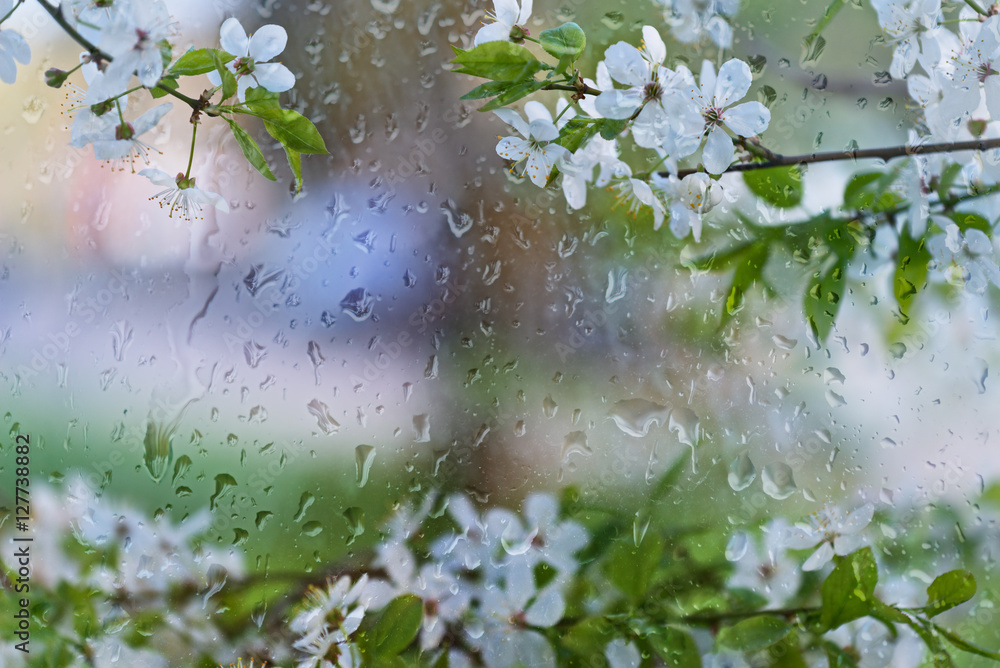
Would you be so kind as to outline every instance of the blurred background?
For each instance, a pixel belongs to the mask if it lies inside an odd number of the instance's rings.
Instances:
[[[170,2],[176,25],[175,55],[192,45],[217,46],[219,24],[236,15],[249,32],[269,22],[285,26],[290,40],[280,60],[298,76],[288,102],[317,123],[331,155],[304,157],[305,190],[295,196],[282,152],[252,119],[243,125],[258,139],[279,180],[269,183],[247,165],[224,124],[203,124],[193,169],[200,187],[222,193],[232,210],[187,222],[148,201],[159,190],[140,176],[96,162],[90,149],[70,148],[65,92],[44,87],[42,72],[75,63],[78,50],[31,1],[12,22],[32,44],[33,56],[0,103],[0,381],[4,385],[3,430],[32,435],[34,480],[58,485],[77,472],[106,493],[176,521],[212,505],[212,541],[246,557],[251,571],[316,569],[374,542],[389,508],[431,488],[467,491],[482,503],[515,505],[531,490],[577,486],[584,498],[637,508],[657,477],[681,460],[685,472],[671,501],[688,520],[750,527],[767,515],[801,516],[827,501],[908,505],[917,513],[941,501],[970,502],[997,476],[996,343],[990,301],[953,293],[926,296],[904,328],[891,302],[892,269],[877,238],[869,262],[853,268],[836,330],[822,347],[811,341],[800,310],[804,275],[792,260],[772,276],[773,296],[750,295],[743,310],[721,327],[727,278],[693,271],[688,260],[708,249],[652,229],[651,214],[630,218],[609,193],[591,190],[584,210],[568,211],[560,191],[545,192],[511,174],[493,148],[505,125],[458,98],[479,82],[448,72],[453,47],[466,48],[492,6],[484,2],[374,0]],[[804,54],[800,45],[826,7],[789,1],[745,4],[737,18],[733,55],[751,59],[756,79],[749,95],[770,104],[773,120],[762,141],[774,151],[792,153],[903,143],[916,115],[901,83],[885,79],[891,56],[869,7],[847,6],[826,31],[826,51]],[[590,77],[606,46],[623,39],[637,45],[644,23],[668,32],[654,2],[536,1],[531,33],[574,20],[588,32],[583,70]],[[804,217],[836,202],[855,164],[811,166],[802,207],[779,214],[758,208],[737,179],[726,177],[728,204],[707,219],[708,238],[724,242],[736,209],[759,221]],[[189,143],[188,114],[179,105],[149,137],[152,166],[174,174],[185,165]],[[696,72],[702,58],[721,58],[668,40],[668,59],[683,57]],[[11,457],[3,457],[0,473],[12,477]],[[538,98],[554,110],[557,93]]]

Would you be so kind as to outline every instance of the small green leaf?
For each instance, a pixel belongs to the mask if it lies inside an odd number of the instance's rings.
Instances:
[[[925,246],[923,238],[916,240],[912,239],[906,229],[899,233],[899,245],[896,257],[896,267],[894,275],[894,294],[900,307],[904,311],[917,293],[925,287],[928,270],[928,265],[932,258]]]
[[[560,135],[556,142],[560,145],[564,147],[572,153],[577,150],[598,133],[600,127],[599,123],[590,120],[578,119],[570,119],[563,127],[560,131]]]
[[[169,94],[168,90],[176,90],[179,84],[177,78],[171,75],[161,78],[156,87],[149,90],[151,97],[155,99],[161,98]]]
[[[572,63],[582,55],[586,44],[586,35],[578,24],[571,22],[567,22],[558,27],[545,30],[540,33],[539,40],[543,49],[551,55],[560,60],[560,71],[564,71],[563,62]]]
[[[866,172],[855,175],[848,183],[844,192],[844,208],[876,213],[894,208],[902,201],[899,197],[888,189],[899,175],[899,171],[894,170],[886,172]]]
[[[697,645],[691,635],[686,631],[678,628],[668,626],[646,635],[646,640],[667,666],[674,668],[701,668],[701,655]]]
[[[825,341],[833,326],[840,308],[846,284],[846,273],[850,254],[834,255],[835,261],[814,273],[808,284],[804,296],[804,313],[811,329],[819,341]]]
[[[620,541],[615,544],[605,564],[605,570],[612,583],[628,596],[638,599],[648,590],[652,583],[665,547],[664,540],[660,535],[650,532],[637,547],[633,544],[630,537],[628,542]]]
[[[204,48],[187,50],[169,69],[168,74],[174,77],[200,75],[216,70],[215,56],[224,64],[229,62],[236,57],[222,50]]]
[[[790,208],[796,206],[801,202],[803,195],[802,172],[796,165],[788,167],[777,167],[743,172],[743,179],[750,190],[762,199],[775,206],[782,208]]]
[[[628,126],[629,121],[626,119],[602,119],[599,123],[601,137],[607,140],[612,140],[619,136],[624,129]]]
[[[739,651],[757,651],[773,645],[783,639],[792,629],[788,622],[778,617],[766,615],[745,619],[730,627],[722,629],[718,635],[718,643],[724,647]]]
[[[423,602],[420,597],[410,594],[406,594],[393,599],[388,605],[370,633],[370,646],[376,655],[384,658],[396,656],[410,645],[416,637],[421,625],[423,616]]]
[[[748,252],[735,264],[736,268],[727,298],[723,322],[740,311],[744,304],[746,291],[761,280],[762,272],[766,264],[769,255],[770,245],[766,243],[757,243],[748,248]]]
[[[281,108],[279,100],[280,94],[269,91],[262,87],[255,87],[246,89],[244,102],[242,105],[231,109],[234,111],[244,111],[255,114],[259,113],[280,112]]]
[[[315,125],[308,119],[297,112],[284,109],[253,114],[263,119],[267,132],[285,146],[299,153],[310,154],[328,154],[325,144]]]
[[[991,659],[995,661],[1000,661],[1000,652],[988,650],[978,646],[968,641],[954,633],[940,626],[933,624],[933,629],[955,647],[964,651]]]
[[[873,606],[874,590],[878,580],[878,574],[871,548],[866,547],[842,558],[838,564],[823,583],[821,588],[822,598],[821,625],[824,630],[831,630],[853,620],[867,615]]]
[[[962,212],[953,212],[949,216],[958,227],[964,233],[970,229],[977,229],[992,237],[992,227],[988,221],[980,215],[972,213]]]
[[[928,587],[928,604],[922,609],[928,617],[933,617],[947,610],[966,602],[974,596],[977,590],[977,585],[974,575],[969,571],[958,569],[939,575]]]
[[[455,48],[456,56],[451,62],[461,66],[454,72],[500,81],[517,81],[529,78],[541,69],[542,65],[526,47],[509,42],[496,41],[482,44],[468,51]]]
[[[854,658],[839,646],[831,641],[823,641],[823,649],[827,656],[829,668],[858,668],[857,664]]]
[[[952,163],[942,170],[937,190],[938,195],[942,199],[948,198],[952,187],[963,166],[961,163]]]
[[[215,65],[215,70],[220,76],[222,83],[222,94],[223,100],[227,99],[233,96],[237,91],[238,86],[234,75],[225,65],[219,55],[215,50],[210,50],[211,56]]]
[[[504,81],[488,81],[476,87],[461,97],[460,99],[465,100],[481,99],[498,95],[502,93],[516,82]]]
[[[294,181],[293,190],[296,195],[301,192],[303,185],[301,170],[301,154],[287,146],[283,145],[288,163],[293,173]]]
[[[537,81],[533,79],[525,79],[527,80],[516,82],[509,82],[509,87],[492,100],[488,102],[478,110],[484,112],[505,106],[514,102],[542,88],[547,84],[543,81]]]
[[[262,152],[255,140],[235,121],[229,118],[223,117],[228,123],[241,150],[248,161],[264,176],[273,182],[276,178],[270,169]]]
[[[585,618],[568,629],[562,636],[562,645],[583,658],[602,654],[606,644],[615,637],[614,627],[603,617],[596,616]]]

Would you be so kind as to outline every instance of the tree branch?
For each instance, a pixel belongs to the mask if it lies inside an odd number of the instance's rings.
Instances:
[[[94,60],[112,62],[113,58],[80,34],[64,17],[61,7],[52,5],[46,0],[37,0],[43,8],[69,36],[86,50]],[[154,87],[184,102],[196,112],[204,111],[209,104],[185,95],[169,87],[159,84]],[[205,111],[208,116],[218,116],[219,114]]]
[[[727,172],[741,172],[776,167],[845,160],[876,159],[889,160],[893,158],[912,155],[952,152],[972,150],[983,151],[1000,147],[1000,138],[984,140],[973,140],[932,144],[908,145],[849,151],[836,151],[787,156],[773,154],[773,158],[769,160],[736,164],[728,168]],[[698,169],[680,170],[678,176],[682,177],[701,171]],[[668,172],[659,172],[660,176],[668,176]]]

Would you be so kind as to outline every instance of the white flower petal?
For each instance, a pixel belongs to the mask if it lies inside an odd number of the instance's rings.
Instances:
[[[261,27],[249,38],[248,49],[248,54],[256,63],[270,61],[285,50],[288,37],[284,28],[278,25],[270,24]]]
[[[759,102],[752,101],[740,104],[724,111],[722,119],[725,125],[739,136],[748,137],[759,135],[767,129],[770,119],[770,110]]]
[[[834,554],[834,549],[828,542],[824,542],[819,547],[806,561],[802,567],[802,571],[813,571],[818,570],[830,561]]]
[[[4,50],[0,49],[0,81],[9,84],[15,83],[17,70],[16,65],[12,57],[5,52]]]
[[[559,135],[559,131],[554,124],[549,120],[541,119],[531,120],[529,127],[529,133],[532,138],[539,141],[551,141],[557,139]]]
[[[642,28],[644,46],[652,61],[658,64],[662,64],[666,57],[666,47],[660,35],[656,29],[647,25]]]
[[[611,119],[628,119],[642,103],[642,95],[641,90],[634,88],[622,90],[612,88],[603,91],[594,101],[596,110],[601,116]]]
[[[235,56],[240,57],[246,56],[249,51],[249,39],[239,20],[232,16],[224,22],[220,29],[220,44],[223,50]]]
[[[511,126],[525,138],[529,137],[529,126],[516,111],[507,108],[495,109],[494,114],[498,116],[504,122]]]
[[[710,174],[721,174],[726,171],[734,159],[735,153],[735,148],[731,139],[721,127],[714,127],[710,132],[703,151],[703,165]]]
[[[714,103],[719,108],[724,108],[736,101],[743,98],[749,90],[752,80],[751,72],[747,63],[734,58],[723,64],[719,71],[714,88]]]
[[[31,56],[30,48],[28,44],[20,34],[13,30],[0,30],[0,49],[6,50],[13,59],[25,65],[29,64]]]
[[[152,184],[165,187],[174,186],[176,187],[176,177],[172,176],[161,170],[150,168],[140,170],[139,175],[145,177],[150,180]]]
[[[510,34],[510,26],[497,22],[484,25],[477,33],[474,39],[474,46],[478,46],[485,43],[499,41],[507,41]]]
[[[640,86],[645,85],[649,71],[649,65],[637,48],[625,42],[619,42],[608,47],[605,53],[605,62],[609,74],[615,81],[631,86]]]
[[[517,162],[527,157],[530,151],[530,142],[526,139],[510,136],[501,139],[496,148],[497,153],[503,158]]]
[[[535,150],[529,154],[526,164],[526,172],[531,181],[537,186],[544,188],[546,184],[553,167],[555,160],[551,160],[544,150]]]
[[[497,23],[504,24],[507,28],[508,32],[518,21],[521,10],[516,0],[494,0],[495,15]]]
[[[546,586],[537,596],[525,615],[525,621],[531,625],[545,628],[550,627],[559,622],[565,611],[565,601],[560,591],[555,586]]]
[[[277,63],[264,63],[255,65],[253,77],[259,85],[271,92],[284,92],[295,86],[295,76],[288,68],[281,64]]]

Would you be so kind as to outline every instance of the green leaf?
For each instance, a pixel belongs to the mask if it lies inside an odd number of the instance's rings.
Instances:
[[[796,206],[801,202],[803,195],[802,173],[798,166],[778,167],[743,172],[743,180],[752,192],[769,203],[781,208],[790,208]]]
[[[888,172],[866,172],[856,175],[848,182],[844,192],[844,208],[862,211],[870,211],[876,213],[897,207],[901,200],[897,195],[888,191],[888,189],[899,175],[898,171],[893,170]]]
[[[539,40],[542,47],[549,54],[559,59],[558,72],[563,72],[582,55],[586,44],[586,35],[578,24],[571,22],[567,22],[558,27],[545,30],[540,33]]]
[[[701,654],[692,636],[686,631],[679,628],[667,626],[648,635],[645,639],[666,665],[672,668],[701,668]]]
[[[804,313],[811,329],[819,341],[825,341],[831,330],[838,314],[846,284],[846,274],[849,254],[835,256],[835,261],[814,273],[807,286],[804,296]]]
[[[960,173],[963,165],[960,163],[951,163],[942,171],[937,190],[938,195],[942,199],[946,199],[950,194],[951,189],[957,177]]]
[[[766,243],[756,243],[750,246],[747,253],[736,264],[736,268],[727,298],[723,322],[740,311],[744,305],[746,291],[761,280],[763,271],[769,255],[770,245]]]
[[[299,153],[310,154],[328,154],[325,144],[315,125],[308,119],[297,112],[285,109],[274,111],[252,113],[265,121],[265,128],[270,135],[287,147]]]
[[[960,229],[964,233],[970,229],[977,229],[985,233],[992,238],[992,227],[988,221],[980,215],[972,213],[962,212],[953,212],[949,216]]]
[[[173,77],[190,76],[208,73],[218,68],[215,61],[216,56],[224,65],[236,57],[222,50],[203,48],[189,50],[178,59],[169,69],[168,74]]]
[[[280,112],[281,108],[279,100],[281,94],[269,91],[262,87],[248,88],[245,94],[245,100],[241,107],[233,108],[226,108],[236,111],[244,110],[255,115],[258,113]]]
[[[223,117],[227,122],[243,154],[253,167],[264,176],[273,182],[276,178],[270,169],[262,152],[255,140],[235,121],[229,118]]]
[[[492,100],[488,102],[478,110],[484,112],[505,106],[514,102],[544,87],[547,83],[543,81],[537,81],[533,79],[528,79],[518,82],[511,82],[508,88]]]
[[[465,100],[481,99],[498,95],[502,93],[516,82],[507,81],[488,81],[476,87],[464,95],[459,98]]]
[[[615,637],[615,630],[604,617],[587,617],[572,626],[562,636],[562,644],[567,648],[582,657],[597,656],[603,654],[605,645]]]
[[[284,145],[283,146],[289,166],[293,172],[294,182],[293,189],[295,195],[302,191],[303,184],[301,172],[301,154]]]
[[[757,651],[773,645],[783,639],[793,628],[783,618],[767,615],[763,615],[744,620],[730,627],[725,628],[720,631],[717,638],[719,644],[727,648],[739,651]]]
[[[841,559],[822,585],[822,608],[820,622],[823,630],[831,630],[853,620],[867,615],[873,606],[874,590],[878,580],[877,568],[870,547],[865,547]]]
[[[451,62],[461,66],[454,72],[500,81],[517,81],[529,78],[541,69],[542,65],[527,48],[514,43],[497,41],[482,44],[468,51],[455,48],[456,56]]]
[[[970,571],[958,569],[939,575],[928,587],[928,603],[922,610],[928,617],[932,617],[967,601],[975,595],[977,588],[975,577]]]
[[[826,10],[823,16],[819,21],[811,33],[805,38],[804,42],[807,49],[811,46],[816,39],[819,38],[822,32],[846,3],[848,0],[833,0]]]
[[[628,596],[635,599],[639,598],[650,588],[664,550],[664,539],[660,534],[649,532],[638,546],[630,542],[621,541],[615,544],[607,561],[605,570],[612,583]]]
[[[560,136],[555,142],[564,147],[572,153],[577,150],[599,132],[600,126],[599,122],[595,122],[588,120],[574,118],[569,120],[560,131]]]
[[[628,119],[602,119],[599,124],[600,126],[600,133],[602,137],[607,140],[612,140],[619,136],[623,130],[627,127],[629,122]]]
[[[231,71],[226,67],[218,53],[214,50],[209,51],[215,65],[215,69],[222,81],[222,96],[223,100],[227,99],[233,96],[237,91],[238,86],[235,77]]]
[[[908,231],[904,229],[899,235],[899,245],[896,257],[896,267],[894,275],[894,294],[900,307],[904,311],[917,293],[925,287],[928,270],[928,266],[932,258],[925,246],[923,238],[916,240],[910,237]]]
[[[370,633],[370,646],[379,657],[392,657],[397,655],[409,646],[416,637],[422,623],[423,611],[423,602],[420,597],[410,594],[406,594],[398,597],[390,602]]]
[[[176,90],[179,85],[177,78],[171,75],[162,77],[156,87],[149,90],[151,97],[155,99],[161,98],[169,94],[168,90]]]

